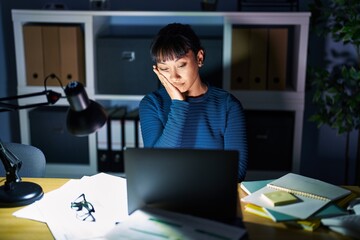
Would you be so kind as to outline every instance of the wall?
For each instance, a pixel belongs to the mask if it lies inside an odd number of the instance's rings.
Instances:
[[[344,170],[345,136],[337,136],[336,132],[328,127],[317,128],[315,123],[309,122],[308,118],[314,113],[315,109],[311,102],[312,94],[311,84],[307,84],[305,112],[304,117],[304,125],[302,151],[302,160],[301,173],[313,177],[338,184],[344,184]],[[16,94],[16,72],[14,54],[13,34],[11,18],[11,9],[41,9],[50,0],[0,0],[0,7],[1,16],[0,21],[0,96],[7,96]],[[137,0],[126,1],[120,0],[110,0],[111,10],[127,10],[172,11],[200,11],[200,0],[187,0],[175,1],[155,0],[151,1]],[[0,113],[0,138],[6,141],[19,141],[18,122],[17,113],[8,114]],[[324,64],[324,57],[329,50],[326,44],[323,40],[310,35],[308,56],[308,63],[312,65]],[[89,6],[88,0],[77,0],[55,1],[53,3],[65,3],[68,9],[79,10],[87,10]],[[237,0],[219,0],[217,11],[237,11]],[[356,156],[357,138],[358,132],[351,133],[351,164],[353,170]],[[300,11],[307,11],[307,5],[310,1],[300,1]],[[350,184],[354,182],[355,171],[350,174]]]
[[[0,18],[0,50],[1,48],[0,55],[0,97],[8,95],[7,94],[7,88],[5,83],[6,69],[5,58],[5,54],[1,54],[3,53],[4,45],[4,38],[2,24],[3,26],[3,20],[4,19]],[[0,140],[5,139],[10,139],[10,128],[4,126],[9,126],[9,114],[7,113],[0,113]],[[2,5],[0,1],[0,12],[2,12]]]
[[[6,67],[5,54],[0,54],[0,97],[9,95],[8,94],[6,80]],[[10,136],[11,132],[9,126],[10,125],[9,118],[9,113],[0,113],[0,140],[6,140],[10,139]],[[0,53],[5,53],[4,35],[3,31],[0,31]],[[1,17],[0,19],[0,29],[2,29],[3,24],[3,20]],[[2,11],[2,2],[0,2],[0,14]]]

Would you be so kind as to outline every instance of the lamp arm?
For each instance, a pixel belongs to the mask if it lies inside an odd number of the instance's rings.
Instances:
[[[61,95],[60,93],[50,90],[43,90],[45,91],[33,93],[20,95],[2,98],[0,98],[0,112],[16,110],[30,108],[47,105],[52,104],[54,104],[60,99]],[[4,103],[3,101],[8,101],[38,96],[42,96],[40,95],[45,95],[47,99],[47,102],[37,103],[34,104],[20,105],[8,103]]]
[[[13,183],[22,181],[21,180],[21,178],[18,174],[18,170],[19,171],[22,165],[22,161],[17,158],[10,150],[6,149],[0,140],[0,158],[4,167],[6,174],[6,178],[5,187],[9,189],[11,189],[12,182]]]

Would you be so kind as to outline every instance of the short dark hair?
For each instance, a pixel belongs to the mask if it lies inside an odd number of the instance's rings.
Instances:
[[[180,58],[184,56],[191,50],[193,51],[196,56],[199,50],[204,50],[202,46],[199,38],[190,26],[191,25],[176,23],[171,23],[161,29],[155,37],[151,45],[150,52],[152,60],[155,63],[168,60],[172,60]]]

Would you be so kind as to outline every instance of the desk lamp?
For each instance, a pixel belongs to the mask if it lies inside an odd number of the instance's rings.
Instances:
[[[70,106],[67,113],[66,125],[69,132],[76,136],[85,136],[94,132],[103,126],[107,120],[107,116],[105,111],[101,105],[89,99],[84,87],[80,82],[71,82],[64,88],[60,80],[56,75],[52,74],[45,78],[44,82],[45,90],[41,92],[22,95],[4,98],[0,98],[0,112],[11,111],[40,106],[54,104],[61,98],[61,94],[47,89],[46,83],[48,79],[57,79],[62,89],[63,89]],[[0,187],[0,207],[11,207],[27,205],[42,198],[44,193],[40,185],[34,183],[21,181],[21,178],[18,173],[21,167],[22,161],[17,158],[10,150],[6,149],[0,140],[0,158],[5,169],[6,173],[6,180],[4,185]],[[37,96],[40,96],[45,95],[47,100],[46,102],[26,105],[21,105],[6,103],[3,101],[8,101]]]

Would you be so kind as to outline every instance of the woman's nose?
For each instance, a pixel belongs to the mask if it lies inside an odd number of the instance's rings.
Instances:
[[[170,72],[170,79],[175,82],[180,80],[180,75],[176,72],[178,71],[174,70]]]

